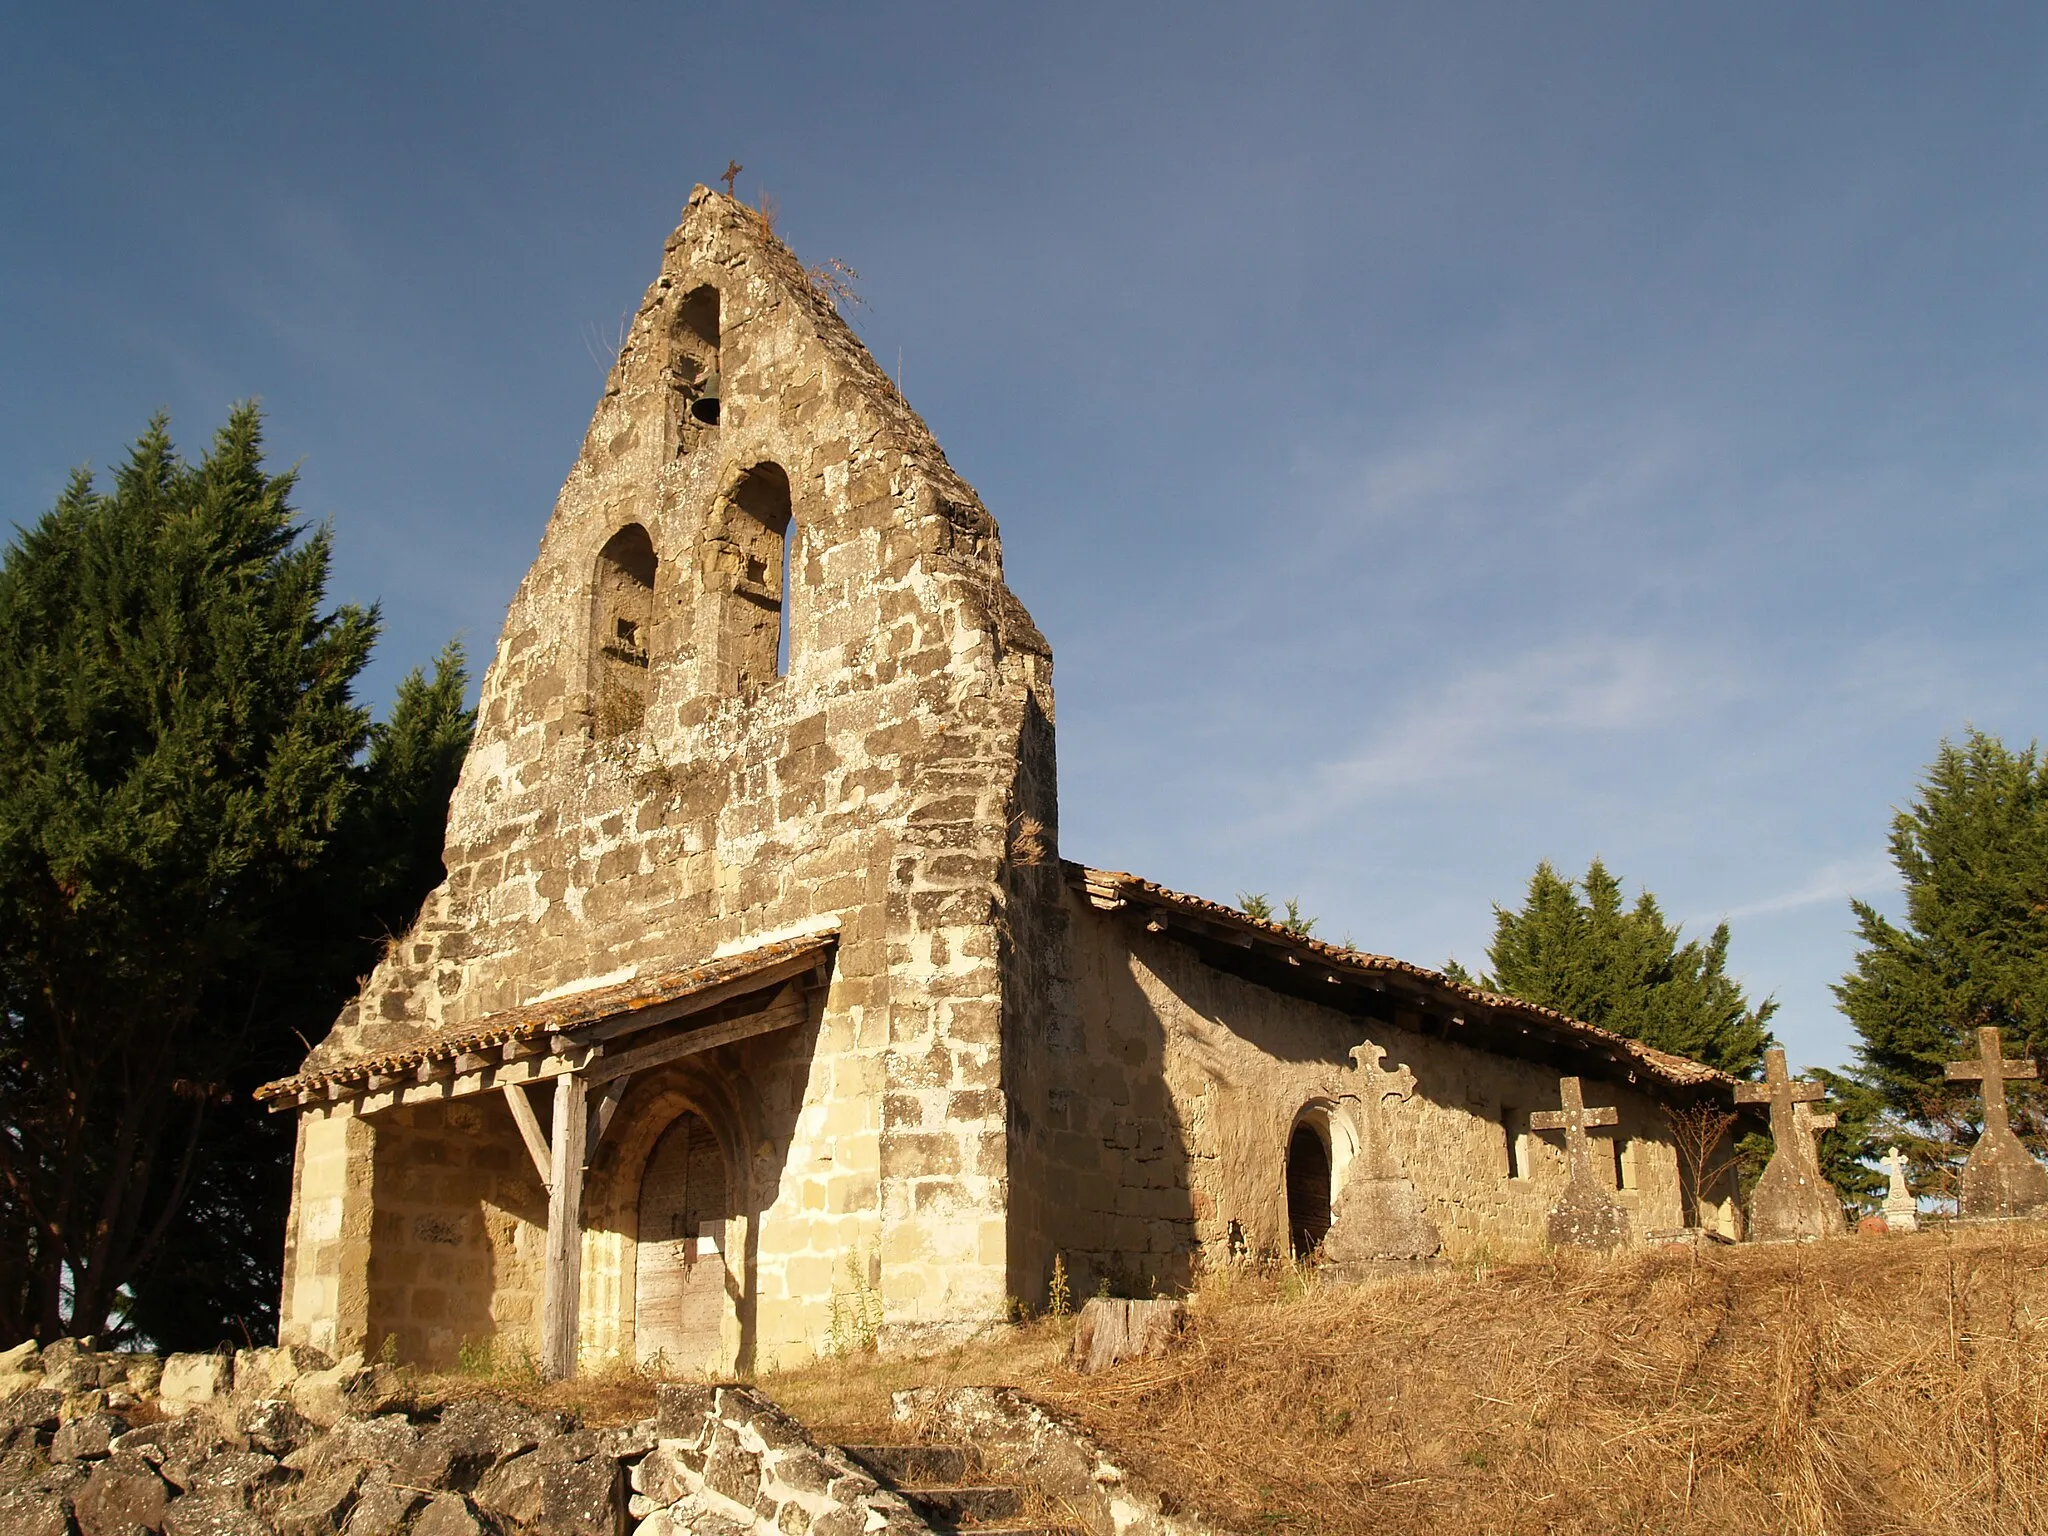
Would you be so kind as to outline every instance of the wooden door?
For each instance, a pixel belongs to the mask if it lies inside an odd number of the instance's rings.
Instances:
[[[696,1115],[685,1112],[663,1133],[646,1165],[640,1192],[636,1286],[636,1357],[643,1366],[659,1362],[677,1376],[717,1367],[727,1303],[726,1245],[731,1205],[723,1156],[707,1125]]]

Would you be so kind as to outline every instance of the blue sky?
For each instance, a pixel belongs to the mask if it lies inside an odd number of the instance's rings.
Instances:
[[[302,508],[336,526],[338,595],[386,605],[373,698],[455,632],[483,659],[574,455],[611,350],[691,186],[742,160],[741,193],[773,196],[795,250],[860,270],[858,328],[1002,523],[1010,578],[1056,647],[1065,853],[1225,900],[1244,888],[1299,895],[1328,935],[1420,961],[1482,963],[1493,901],[1514,901],[1539,858],[1578,872],[1595,853],[1696,930],[1731,919],[1734,962],[1754,994],[1774,994],[1795,1064],[1842,1061],[1851,1039],[1827,989],[1850,962],[1849,893],[1895,904],[1885,831],[1942,737],[1973,723],[2021,744],[2042,731],[2048,466],[2048,11],[1984,5],[838,6],[35,6],[7,0],[0,27],[0,519],[32,521],[78,462],[110,463],[158,406],[195,452],[236,398],[262,397],[275,458],[303,466]]]

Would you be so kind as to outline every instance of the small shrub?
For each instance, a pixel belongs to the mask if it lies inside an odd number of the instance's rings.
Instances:
[[[876,1351],[883,1314],[882,1297],[868,1277],[868,1266],[864,1255],[857,1250],[846,1259],[845,1271],[848,1283],[846,1289],[835,1288],[830,1299],[828,1325],[830,1352],[839,1359],[855,1354],[871,1354]]]
[[[1062,1255],[1055,1253],[1048,1290],[1048,1315],[1056,1319],[1064,1319],[1070,1316],[1072,1311],[1072,1294]]]

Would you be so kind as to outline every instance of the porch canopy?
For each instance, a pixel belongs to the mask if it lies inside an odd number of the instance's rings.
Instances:
[[[255,1090],[274,1112],[292,1108],[366,1116],[397,1105],[430,1103],[490,1092],[502,1092],[549,1197],[547,1256],[543,1293],[541,1353],[543,1370],[551,1377],[567,1377],[575,1371],[583,1180],[631,1078],[642,1071],[747,1038],[794,1026],[810,1016],[813,993],[828,981],[838,936],[830,932],[774,943],[669,973],[590,990],[485,1017],[467,1028],[426,1034],[401,1048],[325,1063]],[[540,1083],[554,1084],[550,1130],[543,1128],[528,1091]]]

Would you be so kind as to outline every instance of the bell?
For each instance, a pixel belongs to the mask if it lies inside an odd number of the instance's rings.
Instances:
[[[698,395],[689,405],[689,414],[697,422],[708,425],[717,425],[720,419],[720,377],[715,367],[705,375]]]

